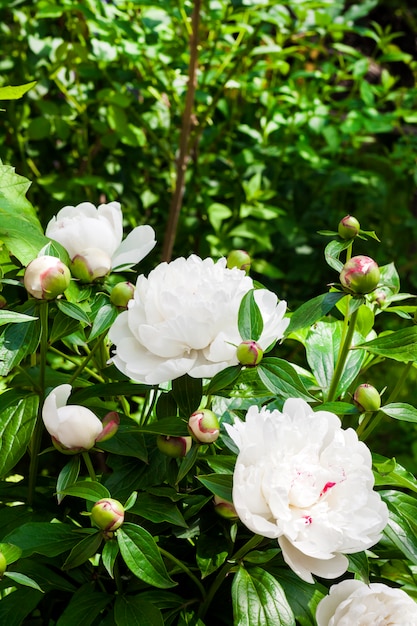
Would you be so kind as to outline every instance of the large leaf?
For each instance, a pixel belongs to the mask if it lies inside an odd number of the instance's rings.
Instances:
[[[172,390],[173,396],[183,416],[187,418],[195,411],[199,408],[202,396],[202,380],[199,378],[193,378],[186,374],[172,381]]]
[[[0,326],[10,323],[22,323],[36,320],[39,318],[28,315],[12,311],[6,310],[0,310]]]
[[[263,359],[257,368],[257,372],[261,380],[264,384],[271,392],[285,398],[283,399],[298,397],[310,402],[315,398],[307,391],[298,374],[290,363],[282,359],[273,357]]]
[[[115,604],[114,615],[116,626],[163,626],[164,622],[160,610],[147,600],[141,598],[141,594],[136,596],[117,596]]]
[[[238,317],[238,327],[240,335],[243,341],[251,340],[256,341],[259,339],[262,333],[264,327],[262,315],[254,297],[254,290],[250,290],[242,299],[239,310]]]
[[[265,567],[280,583],[284,590],[287,599],[297,620],[301,626],[316,626],[316,622],[315,617],[317,605],[327,592],[327,588],[316,582],[314,586],[302,580],[294,573],[287,568],[271,566],[268,562]]]
[[[73,547],[62,567],[63,570],[68,570],[72,568],[77,567],[96,554],[103,540],[102,532],[98,531],[85,537],[77,544]]]
[[[155,541],[150,533],[141,527],[130,523],[125,523],[117,532],[117,538],[121,554],[126,564],[135,576],[151,585],[160,588],[169,588],[177,584],[169,577]]]
[[[37,396],[30,395],[24,397],[13,389],[0,395],[0,476],[5,476],[16,464],[24,454],[29,443],[36,421],[39,400]]]
[[[413,326],[401,330],[382,335],[370,341],[355,346],[377,355],[402,362],[417,361],[417,327]]]
[[[0,87],[0,100],[10,100],[19,99],[36,84],[36,80],[28,83],[16,86],[8,86]]]
[[[95,300],[92,306],[92,316],[93,323],[89,337],[89,341],[97,337],[109,329],[119,314],[117,307],[111,304],[107,295],[103,294],[100,294]]]
[[[130,508],[130,512],[156,523],[165,522],[178,526],[187,527],[186,523],[176,504],[168,498],[159,497],[150,493],[142,492],[138,496],[134,505]]]
[[[410,525],[407,519],[401,515],[392,508],[390,508],[389,520],[387,525],[384,530],[384,534],[404,555],[408,559],[415,565],[417,565],[417,537],[415,531]]]
[[[43,596],[43,592],[25,587],[18,589],[2,598],[0,602],[0,624],[10,626],[20,626],[24,620],[36,607]]]
[[[375,484],[379,486],[393,486],[405,488],[413,491],[417,493],[417,480],[413,475],[395,461],[395,459],[388,459],[384,457],[373,453],[373,464],[374,468]]]
[[[5,376],[28,355],[35,353],[39,343],[40,333],[40,325],[38,320],[28,322],[21,324],[17,324],[13,323],[6,327],[0,337],[0,376]]]
[[[295,626],[295,621],[293,613],[281,586],[275,578],[266,571],[258,567],[247,569],[240,567],[235,575],[232,586],[232,597],[234,616],[234,623],[240,626],[282,626]]]
[[[149,424],[144,426],[137,427],[137,431],[139,432],[157,434],[161,434],[169,436],[185,436],[189,435],[187,428],[187,424],[183,420],[178,417],[171,418],[165,418]]]
[[[402,421],[417,423],[417,410],[414,406],[404,403],[391,403],[380,408],[382,412],[392,418]]]
[[[232,500],[232,494],[233,476],[230,474],[216,474],[212,474],[202,475],[197,476],[198,480],[210,491],[215,495],[219,496],[219,497],[231,502]]]
[[[206,390],[207,395],[216,394],[221,391],[227,388],[232,386],[237,380],[241,372],[241,368],[240,364],[235,366],[231,366],[226,368],[214,376],[209,383]]]
[[[292,315],[290,319],[290,323],[284,334],[287,336],[294,332],[303,328],[308,328],[317,321],[331,311],[331,310],[346,294],[342,292],[328,292],[312,299],[300,306]]]
[[[132,430],[132,427],[128,426],[119,426],[116,435],[108,440],[98,443],[96,447],[102,450],[116,454],[134,457],[146,462],[148,459],[148,454],[144,437],[142,433]]]
[[[61,495],[69,495],[85,499],[92,502],[96,502],[101,499],[111,497],[110,493],[106,487],[100,483],[91,481],[79,481],[66,487],[65,489],[61,491]]]
[[[36,522],[30,522],[20,526],[10,533],[4,538],[4,542],[13,543],[21,548],[23,558],[30,556],[35,553],[53,557],[69,550],[80,540],[80,535],[72,528],[64,524],[58,523]]]
[[[328,243],[325,249],[325,258],[330,267],[334,269],[339,273],[340,273],[344,265],[339,259],[340,254],[352,244],[352,240],[345,240],[335,239]]]
[[[4,576],[8,578],[12,581],[17,583],[23,586],[29,587],[43,592],[43,591],[36,581],[26,575],[19,572],[9,571],[4,572]]]
[[[108,593],[94,591],[93,587],[90,583],[86,583],[74,593],[64,611],[56,623],[56,626],[73,626],[77,624],[82,624],[82,626],[89,626],[94,622],[96,618],[109,603],[112,599],[112,595]]]
[[[65,496],[62,492],[69,486],[73,484],[77,481],[79,475],[80,467],[80,455],[74,455],[67,464],[63,467],[58,476],[56,489],[57,493],[58,504],[60,504]]]

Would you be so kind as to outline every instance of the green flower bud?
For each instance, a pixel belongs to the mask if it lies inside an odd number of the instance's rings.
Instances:
[[[371,412],[379,410],[381,404],[381,400],[380,395],[376,388],[371,385],[367,383],[365,383],[358,386],[354,393],[353,399],[355,404],[361,412]]]
[[[90,283],[107,275],[111,269],[111,259],[109,255],[101,249],[95,248],[87,248],[73,258],[71,264],[71,272],[73,276],[77,278],[83,283]]]
[[[208,409],[202,409],[195,412],[190,416],[188,424],[188,429],[191,435],[200,443],[212,443],[218,439],[219,435],[219,422],[215,413]]]
[[[259,364],[263,357],[263,351],[259,344],[254,341],[250,340],[248,341],[244,341],[238,346],[236,354],[240,364],[248,366],[255,366]]]
[[[162,435],[157,435],[157,446],[160,451],[164,454],[170,457],[175,458],[180,458],[185,456],[191,448],[192,442],[192,438],[187,436],[183,437],[168,436]]]
[[[69,287],[71,276],[68,267],[56,257],[44,255],[36,258],[27,265],[24,276],[24,285],[29,294],[37,299],[44,300],[51,300],[62,294]]]
[[[226,500],[216,495],[215,495],[213,501],[216,513],[222,517],[231,520],[238,520],[238,515],[234,506],[232,502]]]
[[[110,300],[115,307],[126,309],[129,301],[133,299],[135,288],[133,284],[127,281],[117,283],[113,288],[110,295]]]
[[[242,250],[235,250],[230,252],[227,258],[227,268],[231,269],[235,267],[245,271],[247,275],[250,269],[251,263],[251,257],[246,251]]]
[[[113,531],[119,528],[124,523],[124,508],[120,502],[114,499],[106,498],[96,502],[91,511],[91,516],[95,524],[101,529],[107,531]]]
[[[1,551],[0,554],[0,578],[2,577],[6,570],[7,566],[7,562],[5,557],[3,553]]]
[[[351,292],[355,294],[366,294],[374,290],[378,285],[380,277],[380,271],[376,262],[368,256],[360,255],[351,258],[344,266],[340,274],[340,280],[342,285]]]
[[[357,236],[360,231],[360,225],[357,219],[353,216],[347,215],[339,222],[338,229],[338,233],[341,238],[346,240],[351,239]]]

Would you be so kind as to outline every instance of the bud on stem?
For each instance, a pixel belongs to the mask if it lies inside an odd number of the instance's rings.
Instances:
[[[218,419],[215,413],[208,409],[201,409],[190,416],[188,424],[188,429],[191,435],[200,443],[212,443],[218,439],[219,435],[219,424]]]
[[[355,238],[359,234],[360,230],[360,225],[358,220],[354,217],[350,215],[346,215],[339,223],[338,228],[338,233],[341,238],[347,240]]]
[[[160,451],[164,454],[170,457],[175,458],[180,458],[185,456],[191,448],[192,442],[192,438],[187,436],[183,437],[168,436],[162,435],[157,435],[157,446]]]
[[[355,404],[361,412],[371,412],[379,410],[381,404],[381,400],[380,395],[376,388],[371,385],[367,383],[365,383],[358,386],[354,393],[353,399]]]
[[[351,258],[344,266],[340,274],[341,285],[354,294],[367,294],[374,290],[378,285],[380,277],[380,271],[378,265],[371,257],[360,255]]]
[[[91,516],[95,524],[101,529],[107,531],[114,531],[122,525],[124,520],[124,508],[120,502],[114,499],[109,498],[103,499],[96,502],[91,511]]]
[[[257,342],[250,340],[244,341],[238,346],[237,350],[236,355],[240,364],[248,366],[254,366],[258,365],[261,361],[263,357],[263,351]]]

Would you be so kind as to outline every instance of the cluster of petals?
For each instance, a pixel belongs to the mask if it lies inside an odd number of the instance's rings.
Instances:
[[[359,580],[349,579],[332,586],[328,595],[323,598],[318,605],[316,612],[317,626],[414,626],[417,622],[417,603],[401,589],[393,588],[381,583],[372,583],[368,585]]]
[[[253,281],[242,269],[226,267],[226,258],[215,262],[210,258],[202,259],[195,255],[186,258],[179,258],[169,263],[161,263],[146,277],[142,275],[138,277],[134,298],[129,302],[128,310],[120,314],[110,330],[109,336],[116,349],[112,360],[116,367],[133,380],[150,384],[158,384],[169,381],[186,374],[196,378],[211,377],[228,366],[237,364],[236,347],[241,341],[238,328],[238,313],[243,296],[253,288]],[[275,294],[265,289],[254,291],[255,300],[261,312],[264,324],[263,331],[258,343],[265,349],[282,337],[290,320],[285,319],[286,303],[278,300]]]
[[[248,410],[245,423],[238,419],[226,428],[239,450],[233,478],[233,502],[240,519],[254,533],[271,538],[277,538],[285,561],[304,581],[314,582],[312,574],[326,578],[336,578],[347,570],[348,560],[345,555],[365,550],[377,543],[388,520],[388,509],[375,490],[369,448],[357,436],[353,429],[343,430],[338,416],[326,411],[314,412],[303,399],[287,399],[281,412],[253,406]]]

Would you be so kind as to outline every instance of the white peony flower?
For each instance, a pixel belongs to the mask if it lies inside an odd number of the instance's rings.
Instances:
[[[393,588],[381,583],[372,583],[368,585],[358,580],[351,579],[343,581],[331,587],[329,594],[319,602],[316,612],[317,626],[417,626],[417,603],[401,589]]]
[[[97,208],[88,201],[75,206],[67,206],[61,209],[56,216],[51,219],[46,228],[46,236],[60,243],[67,251],[73,263],[73,274],[85,280],[98,278],[104,276],[112,269],[121,269],[134,265],[144,258],[155,246],[155,232],[149,225],[135,227],[122,242],[123,234],[122,213],[120,203],[116,202],[101,205]]]
[[[359,552],[377,543],[388,520],[388,509],[377,492],[373,491],[374,479],[371,467],[371,455],[369,450],[352,429],[342,430],[339,417],[327,411],[313,412],[307,403],[300,399],[287,399],[282,412],[253,406],[248,410],[245,423],[237,419],[233,426],[225,424],[228,433],[239,449],[233,480],[233,503],[242,522],[255,533],[270,538],[277,538],[286,562],[304,581],[313,582],[312,574],[326,578],[335,578],[346,572],[348,561],[344,554]]]
[[[157,384],[175,379],[186,373],[195,378],[211,377],[228,366],[237,364],[236,347],[241,341],[238,329],[238,311],[243,296],[253,288],[253,281],[243,270],[226,268],[226,258],[215,263],[211,258],[203,259],[193,255],[188,258],[179,258],[170,263],[162,263],[149,273],[149,277],[140,276],[137,282],[134,299],[129,302],[127,311],[120,314],[110,330],[110,340],[116,345],[116,352],[112,359],[117,368],[134,380],[151,384]],[[270,291],[262,289],[254,292],[255,299],[262,313],[264,328],[258,343],[265,349],[282,336],[289,322],[284,316],[287,304],[283,301],[278,303],[277,297]]]
[[[52,390],[46,398],[43,406],[42,415],[45,427],[59,448],[63,450],[67,449],[75,451],[91,449],[97,441],[105,440],[114,434],[118,425],[118,415],[112,412],[102,421],[88,408],[78,405],[66,405],[72,389],[70,384],[62,384]]]

